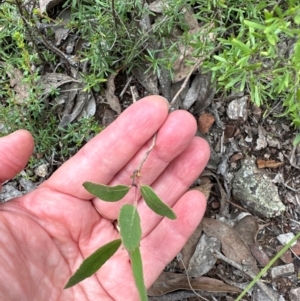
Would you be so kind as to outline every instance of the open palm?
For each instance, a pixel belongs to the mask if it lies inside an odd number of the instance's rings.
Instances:
[[[162,97],[152,96],[139,101],[130,107],[111,125],[92,140],[33,192],[0,205],[0,300],[76,300],[104,300],[139,300],[131,272],[130,262],[126,251],[121,248],[96,274],[71,288],[63,291],[64,285],[85,258],[98,248],[119,236],[113,222],[117,217],[120,206],[125,203],[132,203],[134,199],[134,191],[130,191],[122,201],[115,203],[106,203],[91,196],[81,185],[85,181],[112,185],[119,184],[130,184],[132,172],[136,169],[151,142],[151,137],[158,131],[156,145],[143,166],[141,181],[145,184],[151,184],[157,194],[178,214],[175,221],[160,217],[151,211],[141,199],[137,205],[141,217],[143,237],[141,243],[141,248],[146,286],[150,287],[168,262],[172,260],[181,249],[200,221],[205,209],[205,199],[199,191],[186,191],[190,185],[204,168],[209,156],[209,147],[205,141],[194,136],[196,128],[195,119],[186,111],[178,111],[168,114],[168,104]],[[12,177],[24,167],[33,149],[33,139],[27,131],[19,131],[0,140],[0,183]]]

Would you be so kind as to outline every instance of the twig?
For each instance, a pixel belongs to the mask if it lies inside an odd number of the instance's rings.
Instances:
[[[202,299],[206,301],[207,301],[209,300],[204,297],[200,295],[194,290],[192,286],[189,278],[190,278],[188,274],[188,272],[184,263],[181,257],[180,260],[183,266],[186,273],[187,278],[190,289],[194,292],[195,295]]]
[[[138,168],[139,173],[141,169],[143,164],[144,164],[149,154],[152,150],[154,147],[156,143],[157,133],[155,133],[153,137],[152,143],[151,145],[145,154],[143,159],[140,164]]]
[[[256,279],[257,277],[257,275],[252,272],[251,269],[247,268],[247,265],[241,265],[230,259],[226,257],[221,253],[217,250],[215,250],[215,255],[217,258],[222,260],[226,262],[244,273],[252,279]],[[258,278],[256,283],[263,292],[273,301],[277,301],[278,299],[278,297],[272,289],[271,289],[261,281]]]
[[[198,59],[191,69],[181,87],[174,97],[173,98],[170,104],[170,108],[174,105],[178,97],[179,96],[186,86],[191,76],[195,70],[201,66],[204,61],[218,50],[220,49],[221,45],[221,43],[219,43],[212,51]]]

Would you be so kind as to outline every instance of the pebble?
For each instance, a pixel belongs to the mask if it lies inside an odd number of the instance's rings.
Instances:
[[[237,120],[241,118],[245,121],[248,119],[248,107],[247,109],[248,96],[245,96],[231,101],[227,109],[227,115],[230,119],[234,120]]]
[[[43,178],[44,176],[45,178],[48,173],[48,169],[47,164],[42,164],[36,168],[34,172],[35,172],[35,176],[36,175]]]
[[[289,243],[289,241],[290,241],[296,236],[291,232],[287,233],[281,234],[277,236],[278,241],[283,245],[285,245]],[[297,242],[296,241],[290,246],[295,246]]]

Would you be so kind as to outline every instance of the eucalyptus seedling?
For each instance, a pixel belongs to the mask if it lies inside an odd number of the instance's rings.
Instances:
[[[71,287],[91,276],[99,270],[106,261],[112,257],[122,244],[127,251],[130,258],[132,271],[141,301],[148,300],[143,275],[142,259],[140,249],[140,243],[142,235],[140,215],[137,210],[137,199],[135,199],[133,205],[127,203],[121,207],[118,218],[118,223],[120,231],[120,239],[113,240],[98,249],[83,261],[83,262],[65,286],[65,288]],[[132,181],[131,185],[124,185],[110,186],[88,182],[83,183],[84,188],[90,193],[101,200],[108,202],[116,202],[124,198],[131,189],[135,189],[140,192],[147,205],[157,214],[175,220],[176,216],[172,209],[161,200],[150,186],[141,184],[141,168],[155,144],[155,137],[154,135],[153,144],[146,153],[137,170],[134,171],[131,177]]]

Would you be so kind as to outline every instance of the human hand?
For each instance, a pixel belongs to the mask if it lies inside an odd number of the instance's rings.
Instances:
[[[86,257],[101,246],[120,236],[111,221],[117,218],[120,206],[133,199],[130,191],[121,202],[107,203],[93,197],[81,186],[84,181],[113,185],[131,183],[130,175],[136,169],[149,146],[153,135],[158,131],[156,145],[143,165],[141,182],[152,186],[163,201],[173,208],[177,216],[177,220],[170,220],[157,215],[147,207],[143,201],[138,202],[138,208],[141,218],[143,237],[141,243],[141,249],[146,287],[150,287],[166,265],[175,257],[199,223],[204,213],[206,204],[204,196],[198,191],[186,191],[204,168],[209,158],[209,147],[203,139],[194,136],[196,129],[194,117],[184,111],[178,111],[168,114],[168,103],[159,96],[150,96],[132,105],[112,124],[93,139],[61,167],[46,181],[33,191],[23,196],[0,205],[0,300],[45,300],[76,301],[99,300],[103,301],[122,300],[138,300],[138,296],[132,275],[128,253],[122,248],[94,275],[69,289],[63,290],[64,285]],[[22,130],[0,139],[0,184],[14,176],[23,169],[33,150],[33,139],[28,132]]]

